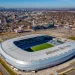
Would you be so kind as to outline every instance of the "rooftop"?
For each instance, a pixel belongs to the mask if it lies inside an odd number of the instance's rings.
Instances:
[[[75,48],[74,44],[75,44],[74,42],[67,42],[53,47],[45,49],[40,51],[32,52],[28,52],[24,50],[23,50],[15,45],[14,43],[13,45],[13,42],[18,40],[30,38],[31,37],[40,36],[43,34],[36,34],[34,35],[30,35],[24,36],[17,38],[12,39],[5,41],[1,44],[1,47],[6,54],[8,54],[8,56],[10,56],[14,58],[15,59],[25,61],[36,61],[45,59],[55,57],[53,56],[58,56],[66,52],[70,51]],[[24,56],[25,56],[25,57],[24,58]],[[37,57],[38,57],[38,58],[37,59]]]

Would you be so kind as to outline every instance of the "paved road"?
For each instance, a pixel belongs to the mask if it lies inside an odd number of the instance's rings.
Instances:
[[[71,68],[75,68],[75,63],[72,64],[62,69],[57,71],[59,73],[60,73],[67,70],[67,69]]]
[[[10,75],[2,65],[0,63],[0,71],[1,71],[3,75]]]
[[[75,75],[75,70],[72,71],[66,74],[67,75]]]

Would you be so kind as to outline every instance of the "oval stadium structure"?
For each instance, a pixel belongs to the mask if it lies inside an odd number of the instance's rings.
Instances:
[[[49,35],[39,34],[31,34],[33,35],[28,35],[16,38],[10,39],[5,41],[0,44],[0,53],[1,55],[4,59],[6,61],[13,66],[20,70],[31,71],[36,70],[34,71],[41,69],[56,65],[61,63],[69,59],[75,55],[75,42],[71,41],[62,42],[58,40],[55,39],[55,37],[47,36]]]

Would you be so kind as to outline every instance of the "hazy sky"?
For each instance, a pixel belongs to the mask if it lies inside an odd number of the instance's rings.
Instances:
[[[0,0],[0,6],[8,8],[75,8],[75,0]]]

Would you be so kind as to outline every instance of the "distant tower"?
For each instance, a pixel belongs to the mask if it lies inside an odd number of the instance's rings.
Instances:
[[[51,20],[49,26],[48,24],[48,28],[54,28],[55,26],[54,27],[54,22],[55,21]]]
[[[33,26],[35,26],[35,21],[33,19],[32,24],[33,22]]]
[[[54,25],[54,21],[52,19],[50,23],[53,27]]]
[[[33,24],[31,28],[34,30],[36,30],[36,28],[35,21],[33,19],[32,24]]]
[[[1,21],[0,19],[0,23],[1,25]]]

